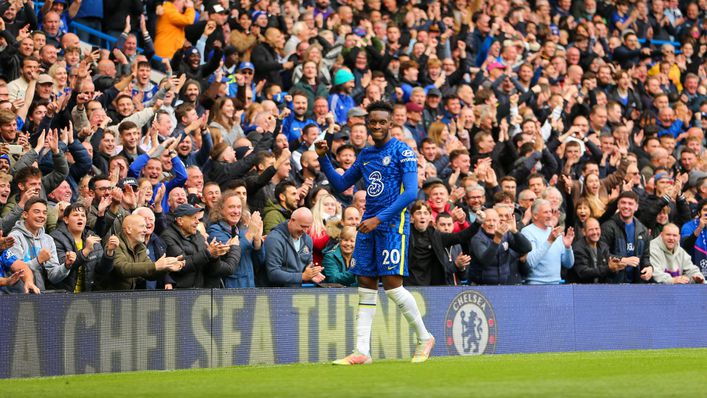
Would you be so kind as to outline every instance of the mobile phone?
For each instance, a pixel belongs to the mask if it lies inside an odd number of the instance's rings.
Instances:
[[[23,146],[21,145],[8,145],[9,151],[10,154],[14,155],[18,155],[23,153]]]
[[[92,53],[99,50],[99,47],[95,46],[93,46],[92,45],[91,50]]]

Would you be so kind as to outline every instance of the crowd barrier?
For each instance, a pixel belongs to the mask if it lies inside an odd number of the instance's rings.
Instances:
[[[206,290],[156,291],[72,294],[12,295],[0,297],[0,378],[5,378],[145,370],[221,367],[234,365],[324,362],[344,356],[353,349],[357,294],[355,289],[249,289],[245,290]],[[703,286],[565,285],[561,286],[464,287],[411,288],[427,326],[438,340],[433,356],[634,349],[650,349],[707,346],[707,289]],[[372,336],[372,354],[374,358],[409,358],[414,350],[414,334],[394,304],[381,291]]]

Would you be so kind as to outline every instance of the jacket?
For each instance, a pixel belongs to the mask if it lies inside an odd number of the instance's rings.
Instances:
[[[262,258],[263,250],[255,250],[251,241],[247,239],[245,229],[237,228],[235,232],[239,237],[239,241],[237,262],[233,274],[223,277],[224,288],[251,288],[255,287],[254,259],[252,255],[256,254]],[[209,241],[215,239],[220,242],[224,243],[231,239],[234,235],[230,226],[224,220],[210,225],[207,229],[209,236]]]
[[[194,23],[195,17],[195,12],[194,8],[186,8],[184,13],[180,13],[171,1],[167,1],[162,4],[164,12],[157,20],[154,46],[156,55],[165,58],[171,58],[176,51],[183,46],[185,39],[185,27]]]
[[[253,48],[251,55],[251,61],[254,65],[255,71],[254,81],[258,81],[265,80],[276,85],[283,86],[283,82],[280,74],[283,70],[283,66],[279,61],[280,57],[276,51],[276,50],[266,43],[260,43]]]
[[[485,231],[479,230],[471,241],[471,252],[472,260],[469,270],[469,280],[479,284],[507,285],[522,284],[524,274],[528,273],[521,268],[520,257],[526,254],[532,250],[532,246],[529,240],[519,232],[514,234],[510,233],[504,235],[499,245],[495,243],[492,236],[488,235]]]
[[[275,287],[300,287],[302,283],[302,274],[306,266],[312,263],[312,240],[307,234],[303,234],[300,240],[301,244],[299,250],[296,250],[291,236],[288,229],[288,222],[283,222],[274,228],[270,233],[265,241],[266,263],[265,261],[267,275],[270,286]]]
[[[65,262],[66,252],[71,251],[76,252],[76,260],[69,270],[68,276],[58,283],[49,283],[49,288],[58,290],[62,289],[70,292],[74,292],[79,276],[79,270],[83,266],[85,274],[85,281],[81,291],[90,291],[94,289],[95,277],[107,274],[112,266],[112,259],[103,259],[103,248],[100,243],[96,243],[90,251],[89,256],[84,256],[83,251],[77,248],[73,237],[69,231],[67,225],[62,222],[58,226],[50,235],[54,240],[56,247],[57,256],[61,264]],[[84,244],[89,236],[95,235],[91,230],[85,229],[81,237]]]
[[[152,279],[164,275],[164,271],[157,271],[155,264],[147,255],[146,246],[141,243],[133,248],[128,246],[128,241],[124,233],[118,234],[119,240],[119,244],[115,251],[113,258],[113,266],[105,280],[95,283],[99,290],[135,290],[139,278]]]
[[[635,236],[634,241],[636,245],[634,251],[634,255],[640,259],[638,272],[634,272],[633,278],[629,280],[627,274],[626,269],[613,273],[608,274],[606,283],[641,283],[640,274],[640,270],[651,266],[650,259],[650,242],[647,228],[634,216],[635,230]],[[600,239],[608,245],[610,253],[618,257],[626,257],[627,253],[626,249],[627,245],[627,241],[623,222],[617,214],[601,225],[602,235]]]
[[[20,220],[15,225],[9,235],[15,239],[14,245],[9,249],[16,258],[24,261],[32,271],[34,277],[35,285],[42,291],[46,290],[49,283],[56,284],[63,280],[69,274],[69,270],[62,264],[58,260],[56,247],[53,239],[46,233],[44,227],[40,228],[37,235],[34,235],[26,228],[24,220]],[[41,249],[47,249],[51,254],[50,259],[43,264],[39,263],[37,258]],[[23,284],[20,280],[11,290],[14,291],[16,287],[20,293],[23,291]]]
[[[347,286],[356,286],[356,276],[349,272],[348,270],[339,245],[337,245],[333,250],[326,252],[323,258],[324,275],[326,276],[325,282],[330,283],[336,283]]]
[[[292,213],[290,210],[285,209],[282,205],[274,203],[269,200],[264,209],[263,226],[263,230],[264,234],[269,234],[271,230],[283,222],[289,220]]]
[[[696,275],[701,275],[699,268],[693,264],[690,255],[678,244],[672,252],[665,245],[662,238],[659,236],[651,241],[650,250],[650,259],[654,270],[653,275],[653,279],[656,283],[673,284],[673,277],[684,275],[690,278],[689,283],[694,283],[692,277]]]
[[[604,242],[600,240],[597,244],[596,251],[596,260],[594,257],[594,253],[585,238],[574,240],[573,247],[575,262],[573,268],[568,270],[565,279],[566,283],[605,283],[607,276],[610,272],[608,265],[608,261],[610,256],[609,246]]]
[[[443,233],[430,226],[426,230],[421,232],[411,225],[410,242],[410,246],[408,250],[408,267],[409,275],[405,280],[404,284],[415,285],[426,285],[425,279],[425,274],[435,267],[443,267],[445,276],[445,283],[448,285],[458,285],[459,282],[456,277],[457,270],[454,264],[444,260],[448,255],[445,249],[457,244],[467,246],[469,242],[479,229],[479,223],[473,223],[471,226],[457,233]],[[413,259],[412,256],[419,244],[419,236],[425,233],[432,245],[428,249],[432,251],[434,255],[431,259],[431,263],[425,264],[418,259]],[[468,253],[468,247],[464,251]]]
[[[238,263],[235,259],[235,245],[226,255],[230,261],[223,261],[219,258],[213,258],[209,252],[204,237],[198,232],[188,237],[184,235],[175,222],[170,224],[161,235],[167,246],[167,256],[177,257],[183,254],[186,265],[178,272],[173,272],[169,275],[175,282],[177,288],[222,288],[221,278],[233,274]],[[240,251],[236,254],[240,256]]]

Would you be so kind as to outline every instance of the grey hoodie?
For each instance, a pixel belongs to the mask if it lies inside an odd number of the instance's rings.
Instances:
[[[13,247],[9,249],[17,258],[24,261],[30,268],[34,274],[35,284],[41,291],[45,291],[45,278],[54,283],[58,283],[65,278],[69,274],[69,270],[64,265],[59,263],[55,244],[53,239],[50,235],[46,234],[44,228],[41,228],[36,236],[32,235],[26,227],[24,220],[20,220],[15,225],[9,235],[15,239],[15,243]],[[39,264],[37,257],[41,249],[47,249],[51,255],[49,260],[43,264]],[[23,284],[21,281],[14,285],[12,291],[23,292]]]

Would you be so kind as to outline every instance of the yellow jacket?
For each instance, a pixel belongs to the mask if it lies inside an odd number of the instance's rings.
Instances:
[[[678,66],[674,62],[669,69],[668,76],[669,80],[677,87],[678,92],[682,92],[681,76],[681,72]],[[648,76],[654,76],[660,74],[660,64],[658,61],[647,73]]]
[[[163,4],[164,13],[159,17],[156,27],[156,35],[154,43],[155,54],[163,58],[171,58],[176,51],[183,46],[185,39],[185,27],[193,24],[195,19],[195,12],[194,8],[187,8],[183,14],[179,12],[171,1],[168,1]]]

